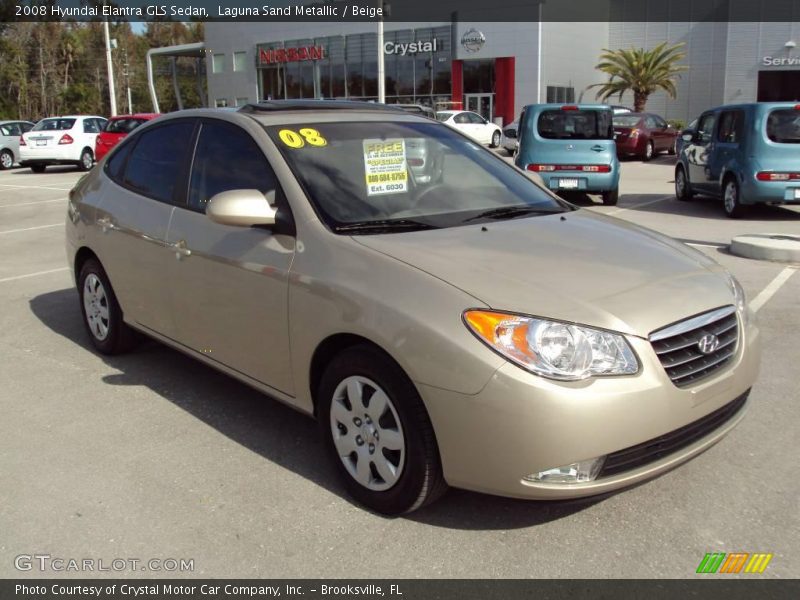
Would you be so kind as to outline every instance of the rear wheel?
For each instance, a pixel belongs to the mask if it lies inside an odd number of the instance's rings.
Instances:
[[[675,178],[675,188],[676,198],[681,201],[690,201],[693,196],[688,179],[682,166],[680,166],[676,169]]]
[[[647,162],[651,160],[654,156],[655,152],[654,144],[652,140],[649,140],[646,145],[643,157],[643,161]]]
[[[82,152],[79,161],[78,166],[78,170],[83,171],[87,171],[92,168],[94,160],[93,155],[91,149],[85,148]]]
[[[501,134],[500,131],[495,131],[492,136],[491,141],[491,148],[495,148],[499,147],[501,138]]]
[[[44,173],[46,169],[46,165],[32,165],[30,168],[32,172],[37,173]]]
[[[2,150],[0,153],[0,170],[5,170],[9,169],[13,166],[14,160],[13,154],[8,150]]]
[[[618,201],[619,191],[617,187],[616,189],[608,191],[602,193],[602,201],[603,205],[608,206],[613,206],[617,205]]]
[[[414,385],[396,363],[380,351],[368,346],[357,346],[345,350],[331,361],[323,375],[318,392],[318,417],[326,447],[348,491],[359,502],[380,513],[395,515],[410,512],[437,499],[447,488],[443,478],[434,432],[423,403]]]
[[[82,266],[78,279],[78,286],[81,308],[84,319],[84,324],[96,349],[103,354],[119,354],[130,350],[134,345],[137,338],[136,334],[123,320],[123,315],[105,271],[99,262],[94,259],[88,259]]]
[[[747,208],[741,202],[739,186],[735,177],[729,177],[724,186],[723,197],[725,213],[730,218],[740,218],[746,214]]]

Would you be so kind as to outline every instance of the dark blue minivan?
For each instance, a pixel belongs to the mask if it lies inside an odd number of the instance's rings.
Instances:
[[[719,107],[704,112],[698,119],[695,127],[682,131],[682,142],[675,173],[676,197],[687,202],[695,193],[722,198],[725,212],[731,219],[744,216],[747,206],[759,203],[792,204],[800,203],[800,103],[752,103]]]
[[[601,193],[604,205],[617,205],[620,168],[614,139],[613,112],[611,106],[598,104],[563,105],[559,104],[535,104],[524,107],[518,130],[519,146],[514,162],[520,168],[534,172],[541,176],[546,186],[556,192]]]

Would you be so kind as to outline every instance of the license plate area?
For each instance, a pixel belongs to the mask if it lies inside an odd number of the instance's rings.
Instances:
[[[796,200],[800,200],[800,188],[798,188],[794,190],[794,199]]]
[[[46,146],[47,144],[47,140],[45,139],[37,139],[36,142],[36,146]]]
[[[557,181],[559,189],[577,189],[579,186],[579,180],[576,178],[561,178]]]

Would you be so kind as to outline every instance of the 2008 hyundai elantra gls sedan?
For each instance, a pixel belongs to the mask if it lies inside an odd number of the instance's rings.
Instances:
[[[759,366],[758,333],[739,283],[711,258],[655,232],[566,203],[487,149],[445,125],[381,105],[328,101],[283,101],[248,106],[238,111],[195,110],[172,113],[135,130],[70,191],[67,226],[68,261],[74,272],[86,329],[98,352],[113,354],[132,349],[140,333],[155,338],[317,419],[332,461],[351,495],[370,508],[386,514],[408,513],[436,499],[450,486],[517,498],[566,499],[609,492],[653,477],[702,452],[727,434],[742,419]],[[427,145],[424,160],[437,161],[436,177],[414,178],[424,165],[410,165],[408,140]]]

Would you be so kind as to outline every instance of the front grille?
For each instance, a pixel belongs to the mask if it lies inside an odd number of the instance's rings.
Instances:
[[[648,441],[608,455],[603,467],[598,475],[598,479],[634,469],[649,464],[678,451],[716,430],[735,416],[743,407],[749,394],[749,390],[723,407],[692,423],[666,434]]]
[[[652,333],[649,338],[654,349],[672,382],[679,387],[687,387],[709,376],[729,363],[734,355],[738,346],[739,330],[737,317],[734,307],[725,307],[695,317]],[[710,334],[716,336],[719,345],[712,352],[705,354],[700,348],[700,340]]]

